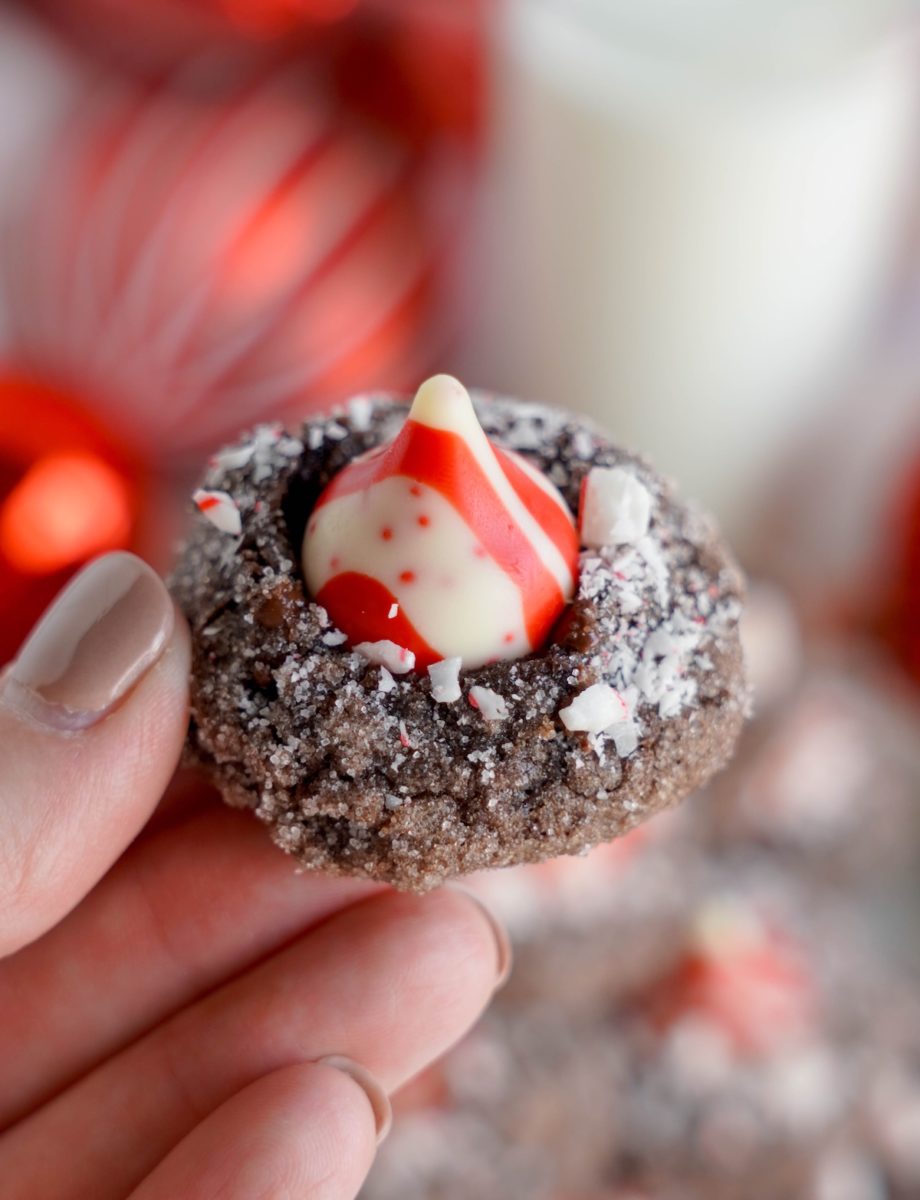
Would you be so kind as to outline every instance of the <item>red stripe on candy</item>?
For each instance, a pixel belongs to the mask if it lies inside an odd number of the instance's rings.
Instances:
[[[573,521],[559,503],[533,480],[513,457],[499,447],[492,448],[507,479],[525,506],[556,547],[563,559],[573,572],[578,553],[578,536]]]
[[[350,644],[388,640],[415,653],[417,670],[422,670],[445,657],[430,646],[421,636],[399,607],[395,616],[388,616],[397,599],[383,584],[366,574],[355,572],[342,572],[326,582],[314,599],[326,610],[335,625],[349,632]]]

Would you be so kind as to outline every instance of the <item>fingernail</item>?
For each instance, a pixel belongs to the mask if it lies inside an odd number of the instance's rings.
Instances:
[[[24,707],[34,719],[57,730],[78,730],[94,724],[115,707],[162,655],[174,628],[174,609],[164,584],[150,567],[132,554],[117,552],[101,558],[85,567],[59,596],[30,635],[4,680],[5,697]]]
[[[332,1067],[350,1076],[365,1092],[372,1110],[377,1131],[376,1144],[380,1145],[389,1133],[392,1122],[392,1111],[389,1099],[384,1089],[372,1074],[360,1064],[344,1056],[332,1055],[315,1060],[320,1064]]]
[[[495,943],[497,963],[497,976],[494,990],[497,991],[503,987],[510,976],[513,963],[513,953],[510,940],[504,926],[480,897],[470,889],[454,882],[445,885],[464,895],[476,905],[484,916],[492,931]]]

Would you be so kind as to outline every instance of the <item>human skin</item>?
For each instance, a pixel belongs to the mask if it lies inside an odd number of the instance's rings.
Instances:
[[[187,726],[188,634],[159,579],[133,556],[112,554],[89,566],[37,626],[17,660],[0,675],[0,1172],[5,1200],[174,1200],[298,1197],[344,1200],[357,1194],[388,1121],[387,1096],[451,1046],[475,1020],[507,973],[509,956],[503,932],[477,902],[459,890],[444,888],[421,898],[360,881],[297,873],[249,815],[227,809],[194,783],[171,784]]]

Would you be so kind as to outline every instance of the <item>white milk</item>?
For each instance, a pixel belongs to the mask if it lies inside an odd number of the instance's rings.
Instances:
[[[586,410],[715,508],[738,529],[758,480],[804,405],[817,405],[862,349],[890,278],[910,172],[915,95],[911,45],[892,7],[864,0],[510,0],[495,65],[495,132],[487,176],[478,272],[476,328],[463,365],[477,383]]]

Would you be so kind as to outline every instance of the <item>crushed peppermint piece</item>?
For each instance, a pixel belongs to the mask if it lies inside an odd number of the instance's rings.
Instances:
[[[218,452],[214,460],[215,465],[226,470],[234,470],[246,466],[252,459],[256,449],[255,444],[250,442],[238,447],[230,447]]]
[[[403,802],[403,798],[394,794],[387,794],[384,801],[385,807],[389,810],[395,810],[402,806]]]
[[[354,429],[360,432],[366,431],[370,426],[373,413],[373,402],[370,396],[361,395],[352,398],[347,405],[348,416]]]
[[[439,703],[451,703],[461,698],[462,692],[459,682],[459,674],[462,663],[461,657],[452,657],[432,664],[427,668],[431,683],[431,693],[434,700]]]
[[[613,724],[607,731],[608,736],[613,739],[617,754],[621,758],[625,758],[631,755],[638,748],[639,742],[639,732],[634,720],[630,719]]]
[[[682,678],[687,668],[689,656],[696,644],[697,638],[693,632],[685,633],[660,627],[649,635],[643,648],[640,661],[633,675],[633,682],[646,702],[660,706],[676,690],[682,688]],[[665,704],[666,715],[674,715],[680,708],[680,704],[671,712],[672,704]]]
[[[639,542],[636,548],[651,572],[657,595],[657,599],[662,608],[667,608],[669,604],[669,569],[658,543],[651,536],[645,536]]]
[[[347,641],[347,636],[344,632],[334,629],[323,634],[321,640],[326,645],[332,647],[341,645]]]
[[[388,613],[388,619],[394,619],[398,614],[399,610],[399,606],[397,602],[391,603]]]
[[[304,448],[303,444],[299,439],[286,435],[280,437],[276,445],[277,451],[284,456],[290,458],[298,457],[302,453]]]
[[[491,689],[477,685],[471,688],[469,694],[469,701],[472,707],[480,711],[484,719],[490,721],[506,719],[509,715],[508,706],[503,696]]]
[[[218,529],[222,532],[236,536],[240,535],[242,526],[239,508],[228,492],[199,489],[193,493],[192,500],[204,516]]]
[[[381,665],[377,691],[385,694],[393,691],[397,685],[392,673],[384,666]]]
[[[678,716],[684,707],[691,705],[696,698],[698,687],[696,680],[688,677],[682,677],[669,688],[659,702],[658,709],[659,714],[664,720]]]
[[[386,667],[392,674],[397,675],[406,674],[415,668],[415,656],[413,652],[406,649],[389,640],[384,639],[374,642],[363,642],[356,645],[353,649],[373,664]]]
[[[648,533],[652,504],[651,494],[632,472],[623,468],[592,467],[586,479],[583,490],[579,525],[582,545],[593,548],[636,543]]]
[[[572,443],[573,454],[579,459],[583,461],[590,461],[594,452],[594,440],[589,432],[585,429],[579,429],[574,432]]]
[[[559,711],[560,718],[568,730],[576,732],[600,733],[618,722],[622,722],[628,719],[630,714],[628,705],[622,694],[608,684],[597,683],[590,686],[574,697],[570,704]]]
[[[399,720],[399,736],[401,744],[404,748],[410,748],[412,745],[408,734],[406,725],[404,720]]]
[[[236,450],[231,449],[230,453],[242,456],[243,452],[247,452],[246,466],[252,463],[252,483],[259,484],[271,478],[279,456],[289,459],[297,457],[303,452],[303,443],[298,439],[285,435],[279,425],[260,425],[253,431],[251,439],[247,445]],[[218,464],[225,466],[225,460],[221,457]]]

